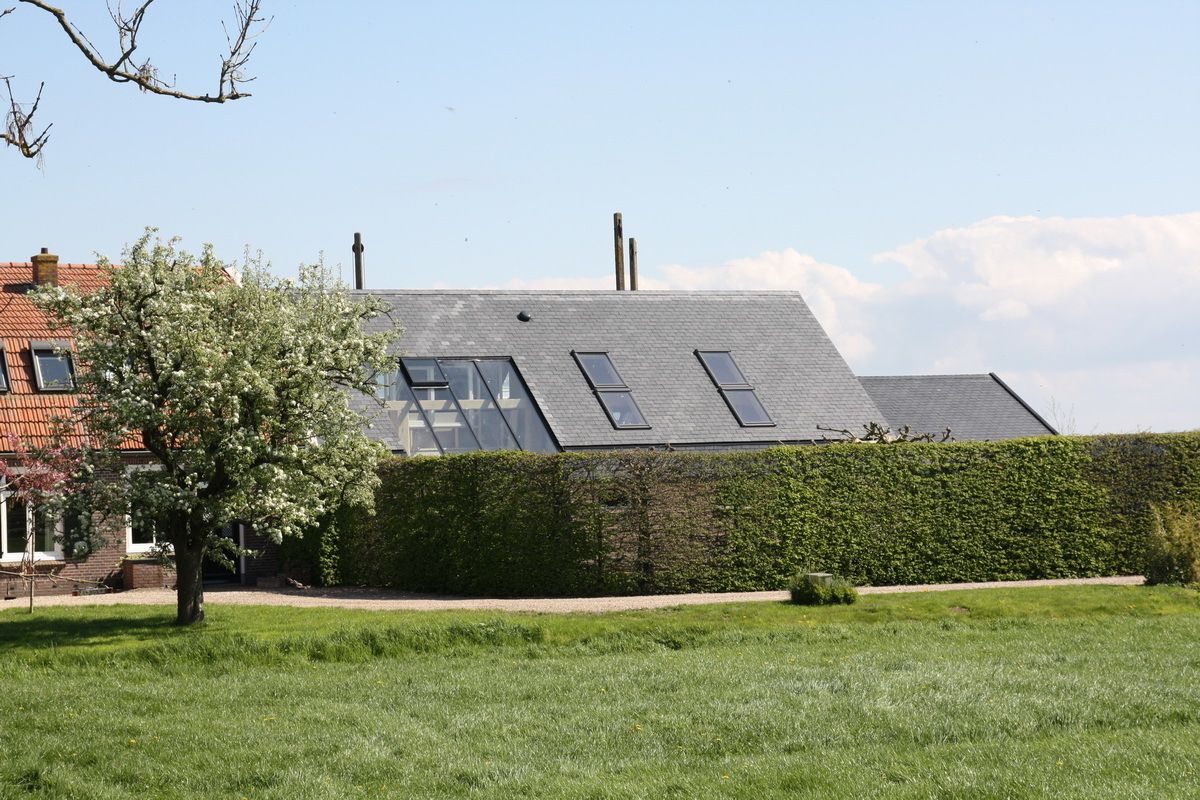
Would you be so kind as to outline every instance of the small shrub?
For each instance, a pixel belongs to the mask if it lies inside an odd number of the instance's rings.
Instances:
[[[1200,513],[1185,506],[1171,503],[1150,506],[1153,522],[1150,534],[1150,548],[1146,578],[1147,584],[1171,584],[1194,585],[1200,583]]]
[[[795,575],[789,586],[792,602],[796,604],[813,605],[853,604],[857,599],[858,595],[851,583],[843,578],[835,576],[827,578],[811,573]]]

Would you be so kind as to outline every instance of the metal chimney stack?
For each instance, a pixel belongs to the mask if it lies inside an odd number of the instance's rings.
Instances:
[[[355,277],[354,288],[362,291],[365,287],[365,281],[363,255],[364,248],[361,233],[355,231],[353,245]]]
[[[615,272],[616,278],[616,290],[621,291],[625,290],[624,245],[622,218],[622,214],[619,212],[613,214],[614,236]]]

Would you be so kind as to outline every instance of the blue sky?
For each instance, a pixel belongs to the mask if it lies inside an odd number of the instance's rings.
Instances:
[[[800,3],[376,3],[266,2],[274,20],[254,59],[254,97],[221,107],[182,104],[108,83],[79,59],[46,16],[27,7],[0,21],[0,68],[23,98],[47,81],[41,116],[55,123],[43,171],[9,152],[0,155],[7,191],[0,259],[22,260],[44,244],[72,262],[118,252],[148,224],[236,259],[246,245],[262,250],[282,274],[319,255],[346,264],[352,231],[364,232],[371,287],[609,285],[612,211],[623,211],[649,287],[800,288],[858,372],[997,371],[1045,411],[1051,405],[1080,432],[1200,427],[1200,326],[1192,309],[1200,292],[1200,5],[1193,3],[804,4]],[[183,87],[210,87],[227,4],[159,0],[143,33],[145,51]],[[102,49],[114,46],[100,3],[62,2]]]

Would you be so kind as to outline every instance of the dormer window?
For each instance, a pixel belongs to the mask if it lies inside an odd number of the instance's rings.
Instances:
[[[30,346],[34,365],[36,381],[39,390],[47,392],[68,392],[75,390],[74,368],[67,342],[43,341],[31,341]]]
[[[7,354],[2,344],[0,344],[0,393],[4,393],[10,391],[10,384],[7,369]]]

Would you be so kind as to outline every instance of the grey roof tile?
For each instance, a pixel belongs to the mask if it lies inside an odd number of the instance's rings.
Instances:
[[[369,292],[392,306],[392,318],[406,329],[396,354],[445,357],[512,357],[560,444],[565,447],[632,446],[653,444],[744,443],[824,439],[817,425],[851,428],[883,417],[799,295],[793,292],[507,291],[410,290]],[[572,357],[570,351],[607,351],[652,427],[648,430],[614,430]],[[696,349],[730,350],[777,426],[741,428],[694,353]],[[533,316],[530,322],[517,321],[522,310]],[[390,322],[377,319],[375,329]]]
[[[893,429],[906,425],[915,433],[939,433],[948,426],[956,440],[994,440],[1054,434],[1054,430],[1032,410],[994,374],[972,374],[968,375],[865,376],[859,379]]]

